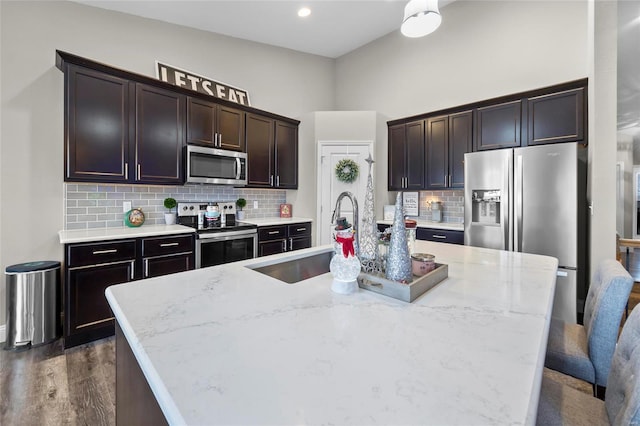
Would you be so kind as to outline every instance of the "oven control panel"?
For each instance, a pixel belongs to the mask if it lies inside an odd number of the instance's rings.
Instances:
[[[235,202],[179,202],[177,207],[178,211],[178,216],[198,216],[200,211],[206,211],[208,206],[213,205],[218,206],[218,210],[221,215],[229,214],[236,215],[236,209]]]

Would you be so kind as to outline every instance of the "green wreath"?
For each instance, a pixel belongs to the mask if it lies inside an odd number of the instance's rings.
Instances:
[[[337,164],[335,169],[336,176],[340,182],[351,183],[357,179],[359,172],[359,168],[357,164],[353,160],[347,159],[341,159]]]

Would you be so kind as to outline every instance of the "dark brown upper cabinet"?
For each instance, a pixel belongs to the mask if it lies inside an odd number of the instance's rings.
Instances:
[[[184,144],[184,115],[185,103],[184,96],[151,86],[135,83],[96,71],[69,64],[66,74],[65,105],[65,181],[128,183],[180,184],[184,182],[181,157]]]
[[[473,131],[472,122],[472,110],[459,113],[430,118],[425,121],[425,189],[434,189],[462,188],[464,184],[464,153],[471,152]]]
[[[65,181],[80,181],[124,183],[128,181],[127,166],[129,159],[129,148],[130,126],[129,108],[130,88],[129,81],[96,71],[73,65],[67,65],[65,77]]]
[[[424,153],[425,138],[424,131],[424,120],[420,120],[413,122],[389,127],[388,140],[388,190],[419,190],[424,188],[424,173],[425,172]]]
[[[136,84],[135,121],[135,156],[135,173],[133,173],[133,182],[141,183],[182,184],[184,180],[183,174],[182,153],[184,142],[184,124],[185,96],[169,91],[142,84]]]
[[[490,150],[492,149],[518,147],[521,146],[521,117],[522,103],[520,99],[516,101],[507,102],[480,108],[476,110],[476,130],[474,151]]]
[[[188,89],[57,50],[56,65],[65,75],[64,103],[65,107],[65,181],[156,184],[184,184],[183,153],[186,142],[190,143],[244,152],[249,141],[253,147],[248,157],[250,186],[290,189],[298,189],[298,129],[299,121],[248,106],[240,105],[226,100],[198,94]],[[246,117],[249,113],[254,118],[249,122]]]
[[[187,143],[244,152],[245,150],[245,112],[237,109],[203,100],[199,98],[188,97],[187,102]]]
[[[582,141],[584,137],[584,125],[585,121],[584,112],[584,87],[561,92],[529,98],[527,99],[528,121],[527,144],[532,145],[566,142]]]
[[[298,189],[298,125],[284,122],[260,115],[248,113],[246,117],[246,150],[248,158],[248,182],[247,187],[266,188]]]

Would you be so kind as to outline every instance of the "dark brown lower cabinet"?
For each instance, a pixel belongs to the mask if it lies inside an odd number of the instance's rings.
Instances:
[[[69,348],[114,334],[114,319],[105,295],[106,288],[112,285],[126,283],[137,279],[153,277],[194,269],[195,261],[194,251],[195,239],[194,234],[182,234],[170,236],[152,237],[86,243],[66,244],[65,250],[64,317],[64,347]]]
[[[287,225],[267,226],[258,228],[258,256],[264,256],[302,249],[311,247],[311,222],[300,223]]]
[[[75,268],[68,269],[66,285],[65,336],[65,347],[69,347],[92,340],[112,335],[114,331],[114,319],[104,294],[107,287],[111,285],[123,283],[133,280],[135,258],[131,260],[112,264]]]
[[[116,425],[122,425],[159,426],[168,424],[148,383],[117,321],[115,328],[116,340]]]

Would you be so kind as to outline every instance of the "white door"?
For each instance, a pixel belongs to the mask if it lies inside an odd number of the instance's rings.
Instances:
[[[319,228],[319,244],[330,244],[332,240],[332,229],[331,218],[335,209],[338,196],[344,191],[352,192],[357,200],[359,209],[359,220],[362,221],[369,165],[365,160],[373,150],[372,142],[357,143],[337,142],[319,142],[319,156],[320,164],[318,168],[319,172],[318,182],[319,206],[319,216],[317,221]],[[359,173],[357,179],[351,183],[342,182],[337,179],[335,169],[338,162],[343,159],[351,159],[359,165]],[[342,217],[346,217],[349,223],[353,223],[353,208],[349,198],[343,198],[340,211]]]

